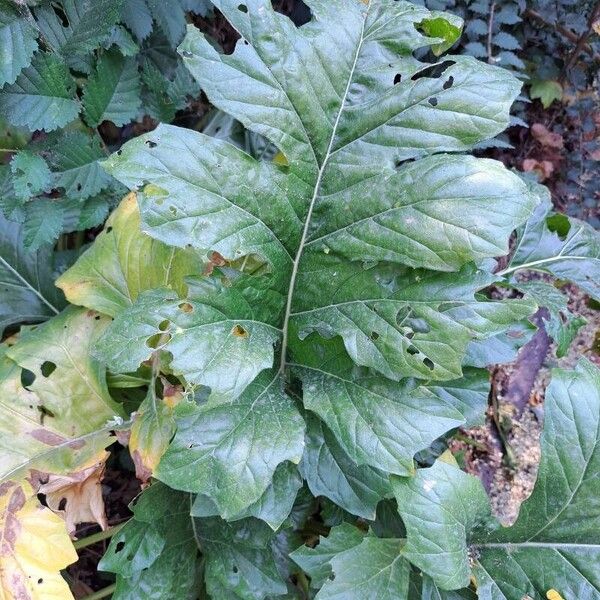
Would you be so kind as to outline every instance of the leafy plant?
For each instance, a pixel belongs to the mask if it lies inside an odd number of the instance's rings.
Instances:
[[[99,162],[109,154],[100,127],[124,125],[148,115],[157,120],[172,121],[177,110],[185,108],[189,97],[198,95],[199,91],[174,50],[185,34],[186,10],[206,15],[209,8],[203,0],[180,0],[166,12],[160,2],[141,0],[69,0],[23,3],[1,0],[0,9],[0,115],[13,139],[17,131],[52,132],[25,136],[28,143],[0,149],[1,153],[14,152],[10,165],[0,166],[1,209],[5,217],[23,226],[25,248],[34,250],[55,241],[61,233],[84,230],[101,224],[124,190],[100,168]]]
[[[536,308],[536,290],[524,288],[525,297],[493,301],[485,291],[495,282],[521,289],[516,273],[529,268],[574,281],[597,298],[592,272],[600,263],[598,234],[577,220],[550,213],[541,187],[530,185],[497,162],[462,154],[505,129],[520,84],[509,72],[464,55],[424,63],[413,52],[429,47],[437,55],[456,41],[462,24],[458,18],[395,0],[311,0],[312,21],[299,28],[264,0],[213,0],[241,37],[232,54],[223,54],[192,25],[177,51],[213,105],[235,118],[248,132],[223,114],[214,115],[206,127],[214,136],[165,124],[125,144],[101,164],[106,173],[130,190],[89,248],[67,269],[60,253],[42,245],[36,256],[62,264],[58,285],[71,307],[50,301],[45,283],[31,278],[36,262],[22,264],[23,240],[18,235],[8,242],[15,262],[4,261],[2,276],[17,291],[7,305],[6,325],[52,318],[8,338],[2,346],[0,413],[3,452],[0,520],[5,531],[14,525],[15,502],[48,515],[33,496],[40,492],[69,525],[94,520],[104,527],[98,486],[113,439],[127,440],[139,479],[150,484],[132,506],[133,518],[115,534],[99,568],[117,574],[113,598],[394,598],[471,597],[520,599],[524,596],[587,597],[600,589],[577,556],[596,559],[596,427],[584,427],[585,419],[598,420],[600,384],[597,368],[583,361],[575,372],[558,372],[552,382],[538,487],[514,527],[502,530],[493,520],[480,482],[460,471],[446,452],[431,465],[424,452],[459,427],[481,422],[490,390],[485,365],[503,360],[517,349],[507,333],[522,328]],[[16,597],[14,581],[26,582],[31,598],[66,597],[56,572],[74,558],[70,553],[48,566],[53,576],[29,583],[27,548],[9,536],[1,552],[17,566],[0,572],[3,594]],[[40,162],[22,154],[13,172],[22,188],[38,189],[49,173]],[[505,269],[497,273],[494,257],[507,255],[514,229],[518,240]],[[523,578],[514,568],[513,544],[524,556]],[[568,553],[556,569],[555,550]]]

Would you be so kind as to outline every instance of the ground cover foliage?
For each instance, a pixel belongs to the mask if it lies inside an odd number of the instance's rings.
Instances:
[[[82,521],[106,526],[101,481],[117,441],[125,446],[144,489],[131,505],[132,518],[106,534],[112,540],[97,569],[115,575],[112,598],[326,599],[566,599],[600,597],[600,486],[600,370],[584,358],[573,370],[556,370],[546,394],[541,464],[533,493],[510,528],[497,521],[480,481],[461,469],[444,443],[458,428],[483,422],[489,396],[489,365],[510,361],[535,330],[529,319],[541,305],[548,309],[547,330],[565,353],[582,321],[569,313],[563,295],[548,281],[523,282],[518,275],[529,270],[572,283],[600,302],[600,236],[588,222],[554,211],[546,188],[490,159],[470,155],[505,131],[522,84],[512,72],[466,54],[444,55],[461,37],[461,18],[399,0],[310,0],[311,19],[300,27],[265,0],[178,2],[172,13],[150,0],[0,4],[0,113],[10,124],[48,132],[32,139],[3,166],[0,252],[0,450],[0,589],[4,598],[62,599],[73,595],[61,572],[78,557],[69,536]],[[241,36],[229,54],[185,18],[216,10]],[[100,134],[107,121],[119,127],[145,114],[162,123],[111,152]],[[201,90],[215,109],[199,131],[170,124],[179,109]],[[53,244],[58,235],[98,227],[92,243],[75,249]],[[514,290],[495,300],[490,287]]]

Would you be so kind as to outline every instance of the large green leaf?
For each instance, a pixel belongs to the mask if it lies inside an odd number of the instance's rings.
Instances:
[[[234,295],[231,288],[211,281],[206,283],[206,292],[199,302],[192,301],[184,302],[172,291],[160,289],[143,292],[131,308],[120,313],[112,324],[109,332],[97,343],[95,353],[115,372],[134,372],[140,363],[148,359],[153,351],[151,339],[164,334],[158,348],[170,352],[173,356],[171,366],[175,373],[184,377],[191,384],[209,386],[216,398],[233,398],[238,397],[261,371],[273,366],[274,346],[280,335],[279,329],[254,318],[254,309],[241,293]],[[224,367],[228,377],[223,376]]]
[[[344,351],[343,345],[338,339],[323,345],[326,353],[318,355],[318,340],[312,339],[317,347],[308,346],[309,352],[301,345],[302,355],[297,353],[301,364],[296,369],[303,382],[303,398],[305,407],[318,415],[337,439],[342,448],[357,465],[369,465],[387,472],[406,475],[414,471],[413,455],[426,448],[437,438],[448,431],[463,424],[465,419],[458,410],[423,387],[412,389],[379,376],[356,373],[352,362]]]
[[[280,388],[297,395],[329,425],[312,418],[300,469],[314,495],[325,495],[353,514],[373,519],[377,502],[390,493],[386,472],[410,473],[413,454],[465,419],[457,407],[428,390],[399,392],[385,378],[458,379],[469,342],[492,337],[536,310],[531,300],[492,302],[481,291],[496,280],[486,259],[507,252],[510,234],[529,217],[538,199],[522,180],[494,161],[443,153],[464,151],[504,129],[520,84],[507,72],[461,56],[434,66],[414,59],[413,51],[430,46],[437,52],[454,42],[461,26],[458,19],[394,0],[312,0],[313,20],[298,28],[266,0],[215,0],[214,4],[242,36],[233,54],[222,54],[192,26],[178,50],[210,102],[280,149],[273,162],[258,160],[227,141],[165,124],[127,143],[103,164],[109,173],[138,194],[143,232],[168,245],[216,253],[225,269],[216,276],[188,286],[187,295],[161,289],[147,291],[116,318],[96,347],[96,354],[113,370],[134,370],[157,348],[168,354],[170,371],[191,387],[209,386],[208,403],[190,407],[156,475],[168,484],[208,496],[224,518],[232,518],[264,494],[279,463],[300,458],[300,452],[280,451],[280,420],[274,435],[270,418],[257,422],[249,408],[266,385],[279,410],[291,406]],[[341,336],[348,370],[327,372],[327,381],[314,381],[326,338]],[[309,391],[312,385],[340,386],[343,378],[347,383],[330,411]],[[352,410],[361,428],[355,432],[333,413]],[[221,448],[244,458],[227,466]],[[254,463],[267,467],[239,474],[237,466]],[[345,353],[357,364],[380,374],[354,371]],[[263,265],[258,274],[245,271],[248,263]],[[292,438],[303,428],[298,417]],[[351,388],[355,407],[346,403]],[[279,367],[269,371],[277,355]],[[388,423],[383,412],[393,409]]]
[[[281,380],[274,374],[266,370],[234,401],[211,400],[198,406],[190,402],[181,403],[177,408],[178,428],[174,439],[161,461],[154,476],[174,488],[206,495],[212,500],[223,518],[233,518],[258,500],[267,490],[277,466],[287,460],[298,463],[302,455],[304,443],[304,423],[292,400],[281,391]]]
[[[27,252],[24,247],[23,238],[23,227],[19,224],[7,221],[0,213],[0,335],[4,329],[11,324],[43,321],[58,313],[65,303],[62,294],[53,286],[54,272],[53,252],[51,246],[45,246],[34,252]]]
[[[332,574],[332,570],[330,562],[335,556],[360,544],[365,534],[359,529],[347,523],[343,523],[338,526],[332,528],[327,536],[321,536],[318,545],[313,548],[302,546],[289,555],[311,578],[311,587],[320,588]]]
[[[7,83],[12,84],[23,68],[28,66],[37,47],[37,32],[33,24],[23,15],[19,11],[16,5],[8,0],[0,0],[0,88]]]
[[[374,519],[378,502],[387,496],[392,494],[386,474],[379,470],[369,466],[357,466],[340,446],[331,432],[315,417],[307,417],[307,425],[306,445],[300,466],[301,473],[306,480],[311,491],[316,496],[325,496],[350,513],[369,519]]]
[[[274,530],[278,530],[291,512],[298,491],[302,485],[302,479],[298,472],[297,466],[289,462],[284,462],[279,465],[274,473],[272,482],[259,499],[234,517],[229,517],[230,521],[239,520],[250,517],[254,517],[264,521]],[[193,516],[202,517],[215,516],[219,515],[219,509],[210,498],[201,494],[197,495],[191,510]]]
[[[522,506],[517,521],[509,528],[489,521],[489,506],[480,482],[450,465],[439,463],[420,472],[416,480],[394,478],[394,488],[408,531],[407,557],[432,577],[441,588],[456,588],[469,583],[470,555],[476,558],[473,570],[477,583],[479,597],[488,600],[520,600],[524,597],[543,598],[552,590],[563,598],[592,598],[600,595],[600,580],[595,566],[600,558],[600,536],[597,531],[600,518],[599,486],[600,476],[600,370],[583,358],[574,371],[554,370],[552,381],[546,392],[544,429],[541,437],[542,457],[534,490]]]
[[[192,28],[182,46],[181,55],[212,101],[279,145],[289,162],[289,169],[257,161],[226,142],[166,125],[129,143],[107,161],[105,168],[130,188],[144,188],[140,201],[143,225],[149,234],[170,244],[216,250],[229,260],[252,253],[262,255],[272,267],[274,286],[287,297],[282,321],[284,356],[291,322],[304,329],[329,327],[328,334],[341,333],[354,360],[381,369],[388,376],[427,375],[433,361],[434,377],[447,378],[460,375],[460,361],[471,332],[434,313],[430,317],[452,342],[443,365],[419,350],[418,340],[391,340],[402,336],[394,316],[407,305],[405,299],[390,304],[381,319],[364,301],[389,300],[390,287],[378,271],[364,272],[349,260],[383,260],[443,270],[457,270],[462,264],[506,251],[509,232],[529,215],[537,199],[519,179],[494,162],[458,156],[432,156],[397,169],[397,160],[463,148],[500,130],[498,115],[506,112],[518,87],[509,75],[470,60],[451,66],[441,78],[415,77],[390,87],[389,75],[370,76],[382,60],[378,53],[390,36],[388,19],[407,26],[393,48],[394,70],[406,68],[412,74],[425,66],[403,56],[406,51],[430,43],[414,26],[430,14],[411,5],[378,0],[367,7],[355,0],[344,3],[344,53],[331,39],[343,25],[332,18],[330,6],[317,2],[314,8],[319,19],[299,29],[260,0],[246,13],[231,2],[216,3],[253,47],[240,44],[232,57],[220,55]],[[347,310],[363,312],[340,320],[337,299],[322,298],[323,285],[335,276],[343,287],[344,280],[360,278],[348,302],[360,301]],[[218,81],[238,79],[236,102],[227,101]],[[381,341],[354,340],[362,328],[367,338],[373,330]],[[377,345],[388,345],[387,367],[383,366]],[[328,54],[329,67],[318,66],[319,52]],[[305,66],[310,55],[318,72],[309,74]],[[269,49],[271,38],[281,46],[275,55]],[[485,315],[478,324],[482,328],[495,317]],[[428,140],[424,148],[414,148],[415,139]],[[466,90],[477,87],[477,102]],[[326,322],[335,318],[339,332]],[[482,103],[480,91],[491,95]],[[286,117],[272,121],[277,111]],[[307,92],[316,88],[323,97]],[[372,321],[383,321],[377,330]],[[473,130],[474,113],[479,126]],[[368,143],[369,153],[359,150]]]
[[[169,598],[189,598],[195,588],[198,574],[197,542],[192,520],[189,514],[190,500],[189,495],[172,490],[158,482],[142,493],[133,506],[134,517],[111,540],[110,546],[97,568],[117,574],[117,586],[112,598],[116,600],[128,600],[134,598],[145,598],[153,600],[161,600]]]
[[[396,600],[400,598],[407,598],[410,574],[410,565],[401,554],[402,541],[397,539],[381,539],[369,536],[364,538],[360,544],[342,552],[333,557],[330,562],[334,576],[333,580],[328,580],[316,596],[316,600]]]
[[[553,212],[548,191],[539,185],[533,188],[543,200],[533,215],[519,231],[516,248],[507,268],[501,273],[511,274],[517,271],[528,269],[550,274],[562,280],[573,281],[586,293],[600,301],[600,233],[585,222],[562,214]]]
[[[196,519],[196,529],[199,543],[206,554],[205,576],[206,588],[212,598],[219,598],[251,600],[261,600],[268,596],[279,596],[286,593],[286,587],[275,562],[273,546],[273,533],[265,524],[253,519],[248,519],[234,523],[228,523],[218,518]]]
[[[32,64],[24,69],[13,84],[7,84],[0,92],[0,115],[12,124],[26,127],[32,131],[42,129],[49,131],[64,126],[75,119],[79,110],[79,104],[76,98],[74,82],[67,67],[56,55],[40,52],[34,58]]]

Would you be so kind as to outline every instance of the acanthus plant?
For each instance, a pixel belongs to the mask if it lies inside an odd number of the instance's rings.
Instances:
[[[134,516],[113,538],[99,568],[118,574],[113,598],[301,598],[336,599],[471,598],[592,598],[600,595],[599,472],[600,373],[585,360],[573,371],[558,371],[548,391],[542,461],[537,485],[515,526],[506,529],[494,520],[480,482],[459,470],[448,453],[415,461],[415,455],[461,426],[482,422],[489,388],[486,365],[507,360],[507,342],[531,329],[527,319],[555,288],[540,281],[535,287],[514,279],[528,267],[574,282],[598,298],[600,238],[588,225],[551,212],[544,191],[493,161],[461,154],[504,129],[521,84],[508,72],[461,55],[432,64],[417,61],[412,52],[428,46],[437,56],[455,42],[462,25],[457,18],[395,0],[310,0],[313,19],[299,29],[264,0],[212,1],[241,35],[233,55],[222,54],[191,26],[178,52],[212,103],[278,148],[274,160],[259,160],[230,142],[168,125],[130,141],[104,163],[105,170],[131,190],[92,245],[56,282],[72,305],[39,326],[25,327],[3,345],[1,370],[2,486],[2,591],[8,597],[67,598],[70,592],[57,571],[77,558],[55,513],[64,514],[71,531],[78,521],[103,520],[99,485],[109,443],[127,436],[138,476],[150,485],[133,505]],[[31,282],[38,257],[22,258],[17,237],[9,243],[16,259],[4,279],[22,290],[21,304],[51,303],[45,287]],[[494,282],[522,289],[523,298],[491,301],[484,292]],[[506,255],[514,229],[518,237],[507,268],[496,274],[494,257]],[[48,537],[53,535],[62,551],[43,561]],[[556,336],[568,334],[568,327],[555,315]],[[48,508],[39,505],[34,494],[45,494]]]

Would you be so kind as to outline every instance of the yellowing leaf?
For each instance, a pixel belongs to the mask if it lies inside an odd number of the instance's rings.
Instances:
[[[22,485],[9,481],[0,485],[0,597],[4,600],[67,600],[73,597],[66,582],[61,577],[59,571],[77,560],[77,555],[67,534],[64,522],[47,508],[40,505],[30,485],[26,483]]]
[[[0,345],[0,478],[21,479],[29,476],[32,470],[54,474],[74,473],[100,453],[111,441],[110,431],[104,424],[115,415],[124,416],[120,407],[110,398],[105,379],[105,368],[90,356],[90,348],[110,320],[93,312],[71,307],[41,326],[21,333],[20,338],[14,345]]]
[[[175,422],[173,416],[173,410],[183,397],[180,386],[171,386],[165,379],[162,399],[157,397],[151,385],[147,396],[140,406],[134,417],[129,443],[129,450],[135,465],[137,478],[145,484],[152,475],[167,448],[175,430]]]
[[[129,193],[107,220],[104,230],[96,239],[94,243],[56,282],[71,303],[84,306],[112,316],[131,305],[141,291],[162,286],[172,287],[179,295],[184,295],[187,289],[183,278],[189,275],[201,275],[205,266],[198,253],[168,246],[151,238],[141,231],[139,210],[135,193]]]
[[[564,600],[564,599],[561,594],[554,589],[551,589],[546,592],[546,596],[548,600]]]

